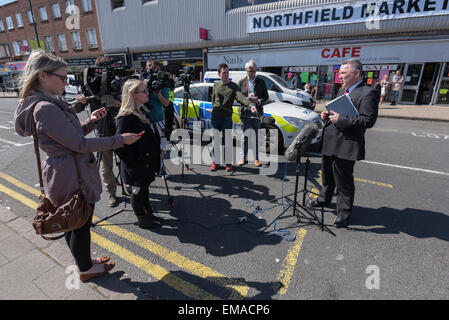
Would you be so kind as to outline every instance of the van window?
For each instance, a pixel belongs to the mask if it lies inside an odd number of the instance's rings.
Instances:
[[[184,90],[182,89],[178,90],[180,91],[175,92],[174,97],[175,95],[175,98],[179,99],[183,99]]]
[[[294,90],[296,89],[290,84],[283,79],[277,75],[273,74],[274,75],[271,75],[280,85],[289,89]]]
[[[266,84],[267,90],[275,91],[278,92],[282,92],[278,86],[271,80],[268,78],[264,76],[257,76],[264,80],[265,84]]]
[[[207,100],[208,94],[208,86],[200,86],[196,87],[190,87],[190,92],[192,100],[205,101]]]

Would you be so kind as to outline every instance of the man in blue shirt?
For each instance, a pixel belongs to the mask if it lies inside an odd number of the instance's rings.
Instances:
[[[168,138],[165,134],[165,125],[164,108],[168,107],[170,102],[169,97],[170,97],[169,88],[164,87],[160,90],[156,91],[152,91],[150,94],[150,101],[144,106],[147,116],[156,126],[158,131],[161,138],[161,160],[163,159]],[[160,71],[161,67],[160,63],[156,61],[152,60],[147,62],[146,69],[149,73],[157,73]]]

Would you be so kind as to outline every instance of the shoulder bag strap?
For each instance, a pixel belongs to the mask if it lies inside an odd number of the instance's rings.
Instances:
[[[35,103],[35,104],[32,108],[32,114],[31,112],[32,122],[32,133],[34,142],[34,146],[37,162],[38,171],[41,195],[45,195],[45,191],[44,190],[42,174],[41,161],[39,148],[38,141],[36,126],[36,123],[34,119],[34,113],[35,107],[39,101]]]

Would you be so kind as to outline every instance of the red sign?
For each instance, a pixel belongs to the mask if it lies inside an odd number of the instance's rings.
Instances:
[[[360,57],[360,53],[361,47],[346,47],[342,48],[326,48],[322,50],[321,55],[324,59],[331,58],[356,58]]]
[[[200,39],[204,40],[208,40],[208,30],[207,30],[203,28],[199,28],[200,35]]]

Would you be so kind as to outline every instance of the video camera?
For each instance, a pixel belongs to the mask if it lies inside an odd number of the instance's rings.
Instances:
[[[187,66],[182,70],[180,70],[179,82],[184,88],[186,92],[189,88],[193,80],[193,74],[194,70],[192,66]]]
[[[112,59],[106,62],[101,66],[88,67],[83,70],[83,83],[82,88],[98,98],[101,98],[108,95],[111,96],[120,96],[123,84],[129,79],[135,77],[135,70],[128,68],[126,68],[119,63],[120,58]]]
[[[143,78],[148,78],[149,80],[147,84],[148,90],[150,92],[158,91],[165,87],[170,88],[168,89],[173,90],[175,86],[174,81],[173,79],[170,79],[170,76],[168,72],[160,71],[155,71],[151,70],[148,72],[143,74]]]

